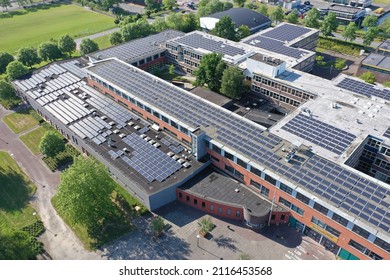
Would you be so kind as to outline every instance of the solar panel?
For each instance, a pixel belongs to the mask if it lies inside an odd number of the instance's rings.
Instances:
[[[367,97],[373,97],[371,96],[382,98],[388,100],[390,100],[390,90],[386,89],[378,89],[373,85],[362,82],[349,78],[344,78],[341,82],[336,85],[337,87],[341,88],[357,93],[361,94]]]
[[[388,138],[390,138],[390,126],[385,132],[383,135],[384,136]]]

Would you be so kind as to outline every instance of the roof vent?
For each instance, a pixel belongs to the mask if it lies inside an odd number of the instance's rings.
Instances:
[[[236,188],[235,191],[237,193],[239,193],[239,189]]]

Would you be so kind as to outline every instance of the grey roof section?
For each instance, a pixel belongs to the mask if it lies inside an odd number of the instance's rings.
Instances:
[[[215,104],[219,106],[227,108],[225,106],[231,104],[232,101],[233,100],[222,95],[212,91],[199,86],[190,90],[190,92]]]
[[[242,41],[243,43],[261,48],[270,51],[298,59],[308,54],[309,52],[299,49],[287,46],[286,46],[284,42],[267,37],[262,35],[258,35]]]
[[[377,68],[387,69],[389,72],[390,70],[390,57],[388,56],[381,55],[381,54],[372,53],[366,57],[362,62],[362,64],[370,66],[379,67]]]
[[[208,200],[212,200],[226,205],[227,204],[238,207],[244,207],[250,210],[252,215],[259,216],[264,216],[268,214],[271,208],[271,203],[259,197],[248,190],[239,182],[226,175],[216,172],[211,168],[207,168],[179,188],[200,197],[204,197]],[[278,207],[274,207],[273,211],[282,210]]]
[[[233,57],[237,55],[243,55],[247,52],[243,48],[239,48],[232,45],[224,43],[225,42],[218,41],[213,38],[208,38],[206,34],[201,34],[194,32],[188,34],[184,36],[171,41],[169,43],[179,45],[181,44],[189,47],[195,49],[202,49],[211,52],[222,53],[220,54],[231,56]],[[227,40],[223,40],[229,43],[231,42]]]
[[[382,50],[390,51],[390,39],[388,39],[379,45],[379,49],[384,49]]]
[[[113,57],[115,57],[126,62],[131,62],[135,59],[146,56],[165,49],[165,45],[164,43],[168,40],[176,38],[184,35],[185,33],[179,31],[171,30],[167,30],[160,33],[137,39],[115,46],[109,48],[101,51],[98,51],[88,55],[90,57],[96,60],[101,60]]]
[[[283,42],[287,41],[289,42],[294,40],[312,31],[311,29],[295,25],[289,24],[285,24],[283,25],[279,25],[273,28],[268,31],[262,33],[262,36],[268,37],[272,39],[278,40]]]
[[[275,135],[264,131],[257,125],[227,110],[191,94],[128,64],[113,59],[98,63],[87,70],[93,74],[97,75],[138,98],[161,110],[194,128],[199,126],[206,131],[216,144],[237,154],[243,161],[255,166],[261,166],[267,169],[267,173],[272,174],[277,178],[291,182],[293,186],[299,187],[325,201],[334,208],[349,215],[350,219],[356,218],[369,224],[382,232],[390,233],[390,205],[385,198],[390,196],[390,190],[373,181],[331,161],[307,152],[308,159],[301,163],[286,163],[278,152],[282,139]],[[284,145],[291,145],[285,141]]]
[[[228,10],[212,14],[206,17],[216,18],[220,19],[225,16],[226,16],[230,17],[237,27],[240,27],[241,25],[245,25],[252,29],[265,24],[270,23],[271,23],[271,21],[268,17],[253,10],[245,8],[233,8]]]

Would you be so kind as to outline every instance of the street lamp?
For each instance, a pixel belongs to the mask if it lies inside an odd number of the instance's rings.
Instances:
[[[200,235],[195,236],[197,237],[197,247],[200,247],[199,244]]]

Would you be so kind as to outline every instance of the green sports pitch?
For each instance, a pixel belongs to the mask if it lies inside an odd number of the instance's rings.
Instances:
[[[52,39],[57,40],[63,35],[68,34],[74,38],[78,38],[110,29],[115,27],[114,18],[95,12],[86,9],[75,5],[57,5],[53,6],[49,6],[45,9],[23,10],[15,14],[11,13],[9,17],[4,16],[0,17],[0,52],[5,51],[15,55],[18,50],[22,47],[36,47],[41,43]]]

